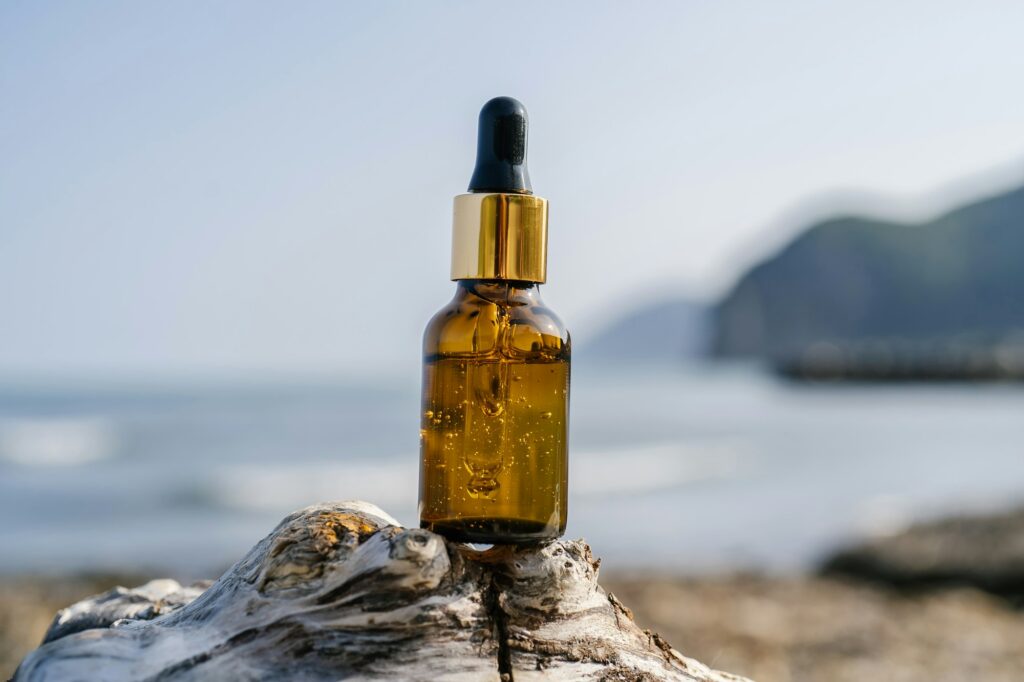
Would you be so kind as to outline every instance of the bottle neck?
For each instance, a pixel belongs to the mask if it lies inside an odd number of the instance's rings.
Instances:
[[[474,297],[483,299],[493,303],[517,306],[522,305],[535,305],[540,303],[540,283],[525,281],[493,279],[465,279],[457,281],[456,298]]]

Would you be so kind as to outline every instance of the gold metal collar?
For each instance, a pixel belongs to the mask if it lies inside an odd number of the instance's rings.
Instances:
[[[527,194],[493,193],[471,193],[455,196],[454,208],[451,279],[489,279],[512,280],[542,283],[546,281],[546,261],[548,202],[544,198]]]

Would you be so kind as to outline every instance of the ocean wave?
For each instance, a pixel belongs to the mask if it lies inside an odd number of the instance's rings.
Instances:
[[[743,456],[747,448],[740,441],[724,440],[708,442],[679,441],[621,447],[614,449],[573,453],[570,458],[570,494],[581,496],[617,494],[632,494],[657,491],[708,480],[733,477],[741,473]]]
[[[408,460],[392,460],[380,462],[367,462],[311,463],[231,467],[216,471],[211,482],[211,496],[217,503],[230,508],[253,511],[276,511],[301,508],[318,501],[349,499],[369,500],[385,509],[407,507],[416,498],[418,487],[418,461],[412,457]]]
[[[0,419],[0,459],[23,465],[56,467],[78,465],[108,458],[116,454],[119,443],[118,432],[111,421],[99,418],[87,417],[62,418],[36,418]]]
[[[300,508],[319,500],[362,499],[371,501],[386,509],[406,509],[414,504],[418,489],[418,457],[384,458],[380,461],[316,462],[228,467],[215,471],[207,488],[207,496],[217,504],[234,509],[266,512]],[[585,451],[570,454],[570,495],[574,497],[639,493],[673,488],[698,482],[735,476],[741,471],[742,444],[730,441],[710,443],[675,442],[625,447],[613,450]]]

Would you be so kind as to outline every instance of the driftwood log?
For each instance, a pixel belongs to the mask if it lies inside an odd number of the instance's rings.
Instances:
[[[407,529],[375,506],[360,502],[317,505],[290,515],[215,583],[183,587],[171,580],[158,580],[133,590],[118,588],[59,611],[42,645],[19,665],[14,681],[75,680],[373,680],[480,681],[577,680],[625,681],[658,680],[720,682],[742,680],[682,656],[661,638],[636,626],[628,609],[597,584],[598,562],[583,541],[561,541],[538,547],[499,547],[480,552],[420,529]]]

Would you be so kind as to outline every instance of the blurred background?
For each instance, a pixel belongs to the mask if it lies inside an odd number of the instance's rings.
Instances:
[[[8,2],[0,6],[0,662],[9,673],[61,605],[114,583],[160,575],[186,580],[218,575],[290,511],[321,500],[363,498],[416,525],[421,330],[454,291],[448,277],[452,196],[465,190],[475,153],[477,111],[493,95],[517,96],[531,111],[530,170],[536,192],[552,201],[546,300],[574,332],[569,533],[591,542],[611,589],[682,652],[759,680],[1017,680],[1024,628],[1016,609],[1024,570],[1024,415],[1024,93],[1023,4],[931,2],[531,3],[300,3]]]

